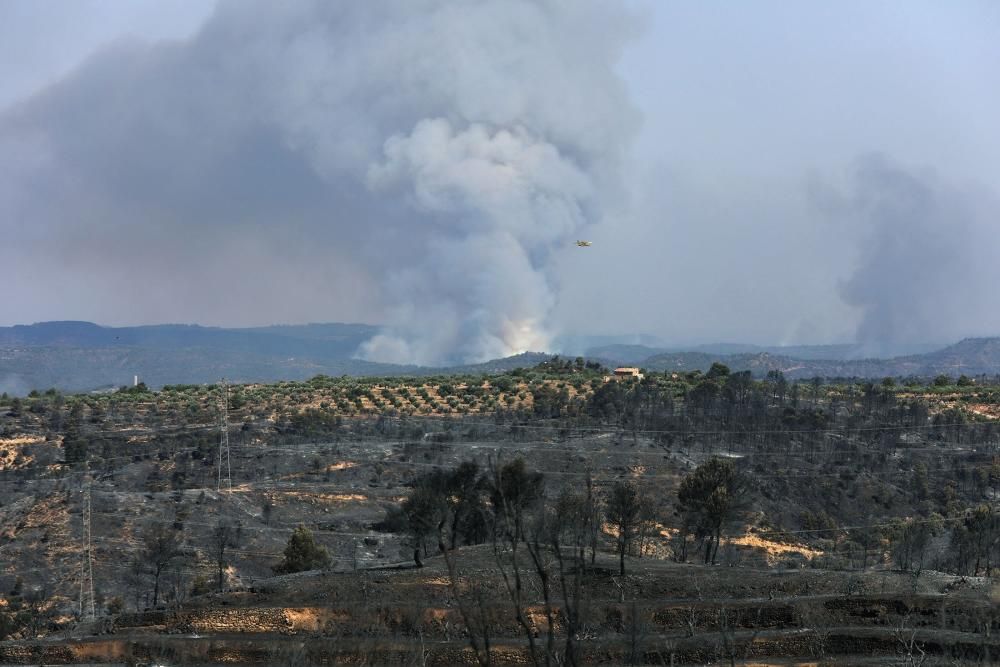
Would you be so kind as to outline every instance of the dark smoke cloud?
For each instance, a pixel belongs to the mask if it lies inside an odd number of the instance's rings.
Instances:
[[[365,319],[386,321],[387,329],[361,351],[372,359],[426,363],[487,358],[547,345],[556,285],[549,263],[554,249],[565,246],[619,194],[617,172],[638,122],[614,66],[636,23],[618,6],[578,0],[328,2],[317,0],[281,3],[222,1],[207,24],[189,41],[152,44],[125,42],[94,55],[69,76],[0,117],[0,267],[28,288],[12,296],[20,312],[47,312],[35,303],[56,304],[62,311],[48,316],[94,318],[109,322],[186,320],[235,324],[281,321]]]
[[[934,173],[904,168],[881,156],[868,156],[859,160],[851,173],[849,185],[842,191],[826,190],[819,195],[826,211],[834,213],[844,233],[858,240],[858,258],[852,274],[841,286],[842,299],[860,310],[861,318],[855,335],[867,354],[885,354],[901,343],[950,342],[967,335],[994,335],[1000,328],[1000,311],[995,287],[1000,276],[1000,266],[995,260],[996,227],[1000,216],[1000,202],[990,193],[975,189],[962,189],[939,179]]]

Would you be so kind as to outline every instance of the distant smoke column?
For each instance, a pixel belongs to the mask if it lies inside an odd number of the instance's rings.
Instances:
[[[572,241],[601,219],[621,190],[618,175],[639,120],[616,68],[622,49],[639,24],[622,4],[603,0],[219,0],[212,16],[191,39],[149,45],[125,43],[91,59],[63,81],[0,116],[0,220],[32,220],[15,230],[41,245],[58,244],[67,257],[114,257],[94,265],[114,267],[135,248],[173,277],[176,264],[166,257],[184,257],[202,271],[217,244],[228,251],[225,266],[244,267],[243,249],[266,263],[251,274],[296,277],[304,294],[277,287],[269,300],[293,303],[325,281],[361,284],[365,311],[383,317],[387,329],[357,352],[370,359],[428,364],[479,360],[547,346],[546,321],[559,295],[552,268],[554,251],[577,252]],[[201,277],[183,283],[207,313],[217,297],[206,296]],[[114,270],[102,282],[146,307],[145,296],[127,293]]]
[[[410,134],[392,137],[385,145],[385,161],[371,168],[368,180],[373,191],[400,191],[424,217],[434,222],[435,234],[426,244],[426,255],[413,266],[391,278],[390,292],[398,304],[392,314],[394,331],[377,336],[364,347],[364,355],[374,359],[426,363],[484,360],[522,351],[545,349],[549,340],[543,322],[555,301],[545,266],[554,247],[563,247],[570,252],[569,241],[585,222],[584,211],[595,191],[590,177],[552,145],[521,128],[493,130],[476,123],[456,130],[446,119],[421,120]]]
[[[617,191],[618,168],[638,121],[614,67],[622,46],[635,27],[627,13],[596,2],[555,0],[501,2],[428,2],[396,5],[396,14],[380,23],[369,16],[360,25],[390,25],[389,34],[369,40],[381,46],[373,55],[377,77],[358,96],[363,100],[388,98],[392,102],[376,108],[375,136],[387,129],[365,171],[365,188],[394,210],[398,236],[390,240],[414,250],[407,258],[385,268],[384,296],[389,304],[386,329],[359,349],[360,357],[381,361],[428,364],[480,361],[523,351],[547,349],[549,338],[545,323],[558,297],[551,270],[553,251],[574,252],[573,241],[587,225],[599,222],[605,201]],[[380,109],[391,122],[377,122]]]
[[[988,330],[996,297],[993,288],[998,272],[990,250],[994,246],[996,203],[975,193],[963,192],[937,180],[934,176],[898,167],[880,156],[868,156],[858,162],[851,193],[841,202],[841,214],[848,216],[847,224],[862,223],[863,239],[857,266],[840,291],[846,302],[859,308],[862,316],[855,335],[867,356],[889,355],[896,343],[947,342]]]

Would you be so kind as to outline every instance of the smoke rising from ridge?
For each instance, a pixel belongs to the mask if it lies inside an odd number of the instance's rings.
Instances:
[[[994,254],[995,225],[1000,215],[1000,204],[989,192],[960,189],[934,175],[898,166],[882,156],[869,155],[857,161],[846,192],[825,192],[824,205],[846,226],[859,225],[859,256],[852,275],[840,285],[842,298],[862,312],[855,337],[866,355],[886,355],[894,345],[933,342],[951,342],[968,335],[995,335],[1000,328],[995,289],[1000,273]]]
[[[944,343],[963,336],[1000,334],[1000,300],[994,292],[1000,162],[997,11],[995,3],[923,4],[903,14],[879,3],[764,3],[717,12],[696,3],[547,0],[379,0],[375,2],[224,0],[215,7],[153,0],[82,2],[55,18],[43,2],[9,0],[0,11],[0,51],[17,75],[0,79],[0,278],[5,279],[0,325],[72,318],[121,325],[168,321],[234,326],[338,320],[384,324],[382,334],[358,352],[371,358],[429,362],[475,359],[547,346],[550,335],[651,333],[669,342],[844,343],[856,337],[872,352],[909,347],[890,340]],[[837,185],[820,204],[802,184],[811,173]],[[844,184],[838,175],[858,156],[874,152],[890,158],[861,161]],[[575,249],[574,238],[594,240],[593,248]]]
[[[553,146],[520,129],[492,132],[479,124],[457,133],[445,119],[421,121],[410,136],[393,136],[385,145],[386,162],[369,170],[369,183],[376,192],[399,190],[415,210],[433,217],[442,237],[428,244],[426,257],[394,281],[392,292],[400,298],[393,317],[401,333],[379,335],[364,347],[365,356],[380,360],[399,361],[484,360],[522,351],[548,349],[544,321],[554,302],[544,267],[549,249],[568,244],[585,219],[583,208],[594,193],[591,179]],[[440,335],[428,336],[425,332],[436,330]]]
[[[549,263],[554,248],[568,247],[583,227],[599,220],[604,200],[615,195],[617,169],[638,121],[613,67],[635,24],[620,8],[573,0],[450,3],[440,0],[334,3],[306,0],[292,3],[222,1],[206,25],[190,40],[161,44],[121,43],[92,57],[70,76],[0,116],[0,212],[20,254],[37,246],[77,267],[90,289],[147,313],[188,298],[192,319],[212,320],[262,308],[278,313],[291,298],[315,319],[328,309],[335,319],[383,319],[388,329],[360,351],[369,359],[426,363],[478,360],[547,345],[546,320],[557,298]],[[0,260],[31,277],[46,278],[10,251],[0,250]],[[140,290],[134,276],[154,277]]]

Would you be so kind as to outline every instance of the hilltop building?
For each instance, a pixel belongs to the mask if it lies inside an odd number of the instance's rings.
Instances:
[[[614,369],[613,374],[605,379],[618,381],[635,379],[636,380],[642,380],[644,376],[637,367],[621,367]]]

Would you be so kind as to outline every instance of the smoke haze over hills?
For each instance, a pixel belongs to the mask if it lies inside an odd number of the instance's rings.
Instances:
[[[882,355],[890,344],[922,342],[930,334],[940,339],[956,338],[969,332],[984,334],[1000,330],[1000,320],[996,311],[988,306],[995,298],[995,286],[1000,280],[1000,267],[995,260],[996,227],[1000,214],[1000,203],[986,192],[963,192],[932,174],[912,173],[877,156],[870,156],[858,162],[851,189],[832,205],[841,224],[858,226],[865,242],[853,274],[840,287],[845,301],[861,309],[862,317],[856,336],[871,357]]]
[[[0,60],[27,63],[0,84],[0,269],[8,287],[0,325],[72,318],[119,324],[183,321],[232,326],[325,320],[385,323],[355,351],[368,360],[422,365],[480,361],[526,350],[551,350],[562,336],[648,331],[664,341],[738,340],[761,344],[856,342],[873,355],[913,343],[941,343],[1000,332],[1000,296],[996,294],[997,194],[989,189],[1000,172],[1000,93],[995,85],[1000,13],[992,3],[912,4],[905,14],[863,2],[838,3],[837,10],[765,2],[717,13],[681,3],[571,1],[330,3],[324,2],[78,3],[65,18],[79,28],[67,31],[41,3],[11,0],[0,12]],[[575,248],[577,237],[594,240],[592,248]]]
[[[353,352],[380,331],[378,326],[334,323],[236,329],[175,325],[107,328],[86,322],[47,322],[28,326],[0,327],[0,392],[23,396],[32,390],[56,389],[81,392],[130,385],[136,375],[149,386],[215,383],[221,376],[236,382],[263,382],[281,380],[303,380],[317,376],[417,376],[500,373],[516,368],[529,368],[553,355],[531,352],[472,364],[438,367],[373,362],[356,358]],[[895,358],[861,358],[857,345],[763,347],[745,344],[682,346],[666,349],[636,344],[599,344],[582,352],[590,360],[606,366],[635,365],[654,371],[706,371],[719,360],[735,371],[749,370],[759,377],[778,369],[791,380],[818,376],[848,378],[921,377],[1000,374],[1000,338],[978,338],[943,347],[920,346],[900,347]],[[571,358],[577,354],[563,349]]]

